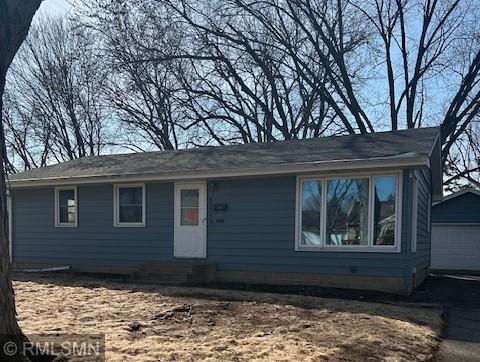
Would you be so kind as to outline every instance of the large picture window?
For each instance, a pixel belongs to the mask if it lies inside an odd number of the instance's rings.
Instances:
[[[306,177],[298,178],[297,223],[297,248],[301,250],[373,250],[398,251],[399,241],[399,202],[400,178],[397,174],[326,178]]]
[[[142,184],[138,185],[115,185],[114,195],[115,199],[115,208],[114,212],[115,216],[115,226],[122,226],[133,227],[137,226],[141,227],[145,226],[145,186]]]
[[[56,227],[76,227],[78,219],[77,212],[77,191],[76,187],[58,187],[55,189],[56,223]]]

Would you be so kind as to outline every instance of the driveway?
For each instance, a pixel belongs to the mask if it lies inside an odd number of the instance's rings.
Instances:
[[[446,326],[443,338],[437,356],[436,361],[480,361],[480,275],[436,275],[427,279],[424,286],[426,291],[415,293],[414,298],[419,301],[434,302],[442,304],[445,308],[446,314]]]

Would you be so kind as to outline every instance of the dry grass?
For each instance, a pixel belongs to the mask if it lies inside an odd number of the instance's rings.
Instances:
[[[87,334],[101,332],[106,334],[108,361],[207,360],[217,361],[244,360],[353,360],[429,360],[437,346],[441,320],[441,310],[437,308],[423,308],[298,296],[174,287],[137,285],[103,281],[62,279],[36,279],[32,281],[22,278],[14,283],[20,322],[26,334],[58,332]],[[192,306],[191,312],[178,312],[155,318],[161,312],[183,305]],[[138,331],[130,331],[131,324],[137,324]]]

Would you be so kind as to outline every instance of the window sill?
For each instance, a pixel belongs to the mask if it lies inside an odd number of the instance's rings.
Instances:
[[[113,227],[118,228],[145,228],[146,225],[143,223],[118,223],[113,225],[115,226]]]
[[[76,224],[56,224],[55,227],[58,228],[75,228],[79,226]]]
[[[400,253],[400,249],[396,246],[388,247],[373,247],[369,246],[359,247],[346,246],[340,247],[333,246],[313,247],[297,246],[295,251],[302,252],[355,252],[378,253]]]

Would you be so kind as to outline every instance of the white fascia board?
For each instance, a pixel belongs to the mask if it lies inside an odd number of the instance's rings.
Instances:
[[[168,181],[191,180],[254,176],[260,176],[328,172],[379,169],[384,169],[418,167],[424,166],[429,167],[429,156],[417,155],[413,153],[390,157],[353,160],[327,161],[303,163],[284,164],[268,166],[221,170],[205,170],[178,172],[171,172],[140,174],[106,175],[89,175],[77,177],[57,177],[45,179],[28,179],[9,182],[10,188],[28,188],[54,185],[85,184],[114,183],[154,181]]]

